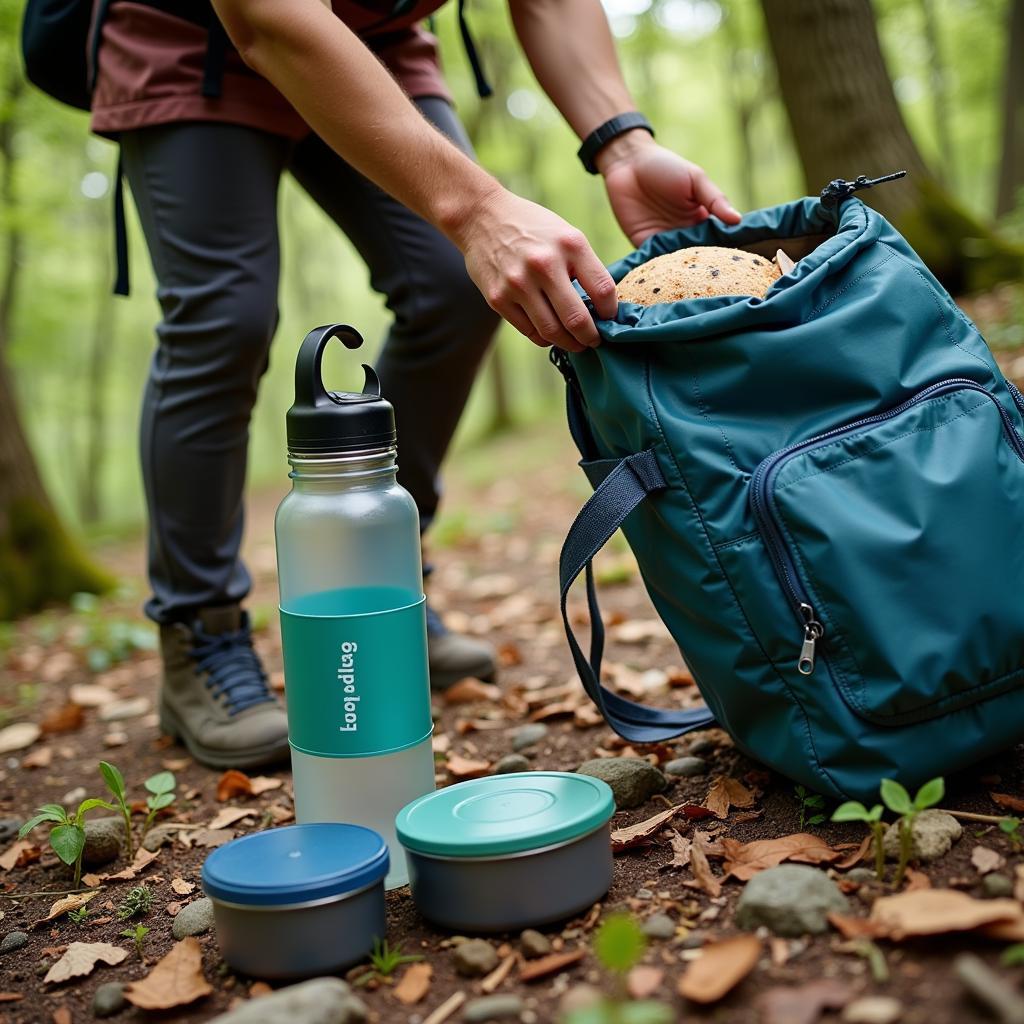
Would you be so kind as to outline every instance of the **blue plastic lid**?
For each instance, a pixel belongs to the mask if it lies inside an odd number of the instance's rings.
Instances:
[[[416,799],[401,810],[396,818],[397,837],[410,851],[454,857],[483,857],[537,849],[582,837],[608,822],[615,811],[611,788],[602,780],[574,773],[552,772],[526,772],[497,775],[460,783]]]
[[[205,861],[202,870],[202,885],[208,896],[227,902],[255,906],[287,905],[342,895],[359,890],[384,878],[390,867],[387,845],[377,832],[361,826],[337,823],[314,823],[287,826],[244,836],[212,851]]]

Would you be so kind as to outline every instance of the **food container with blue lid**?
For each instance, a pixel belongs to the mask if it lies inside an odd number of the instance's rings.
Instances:
[[[416,799],[397,814],[396,833],[406,852],[413,898],[423,916],[450,929],[468,932],[499,932],[559,921],[584,911],[608,891],[613,873],[609,823],[615,809],[611,788],[603,781],[588,776],[559,772],[527,772],[497,775],[460,783]]]
[[[371,829],[343,823],[311,823],[273,829],[244,836],[212,851],[202,867],[202,886],[212,902],[219,946],[224,959],[236,970],[260,978],[298,978],[340,971],[363,959],[371,950],[374,940],[386,936],[384,882],[389,866],[388,848],[382,837]]]

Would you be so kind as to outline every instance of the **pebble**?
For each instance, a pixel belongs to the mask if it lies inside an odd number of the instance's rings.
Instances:
[[[158,825],[151,828],[146,834],[142,842],[143,848],[150,852],[155,852],[164,846],[172,843],[180,830],[180,825]]]
[[[992,872],[983,877],[981,885],[983,896],[987,898],[1003,898],[1012,897],[1014,892],[1014,885],[1012,880],[1006,875],[996,872]]]
[[[600,758],[586,761],[577,769],[578,773],[601,779],[611,787],[617,809],[634,808],[646,802],[652,795],[662,792],[668,785],[663,774],[647,761],[639,758],[616,757],[612,758]]]
[[[367,1018],[367,1008],[345,982],[337,978],[323,977],[287,987],[257,999],[250,1000],[214,1019],[210,1024],[362,1024]]]
[[[797,937],[807,934],[821,934],[828,930],[827,914],[832,911],[843,912],[848,910],[848,902],[831,879],[821,870],[806,865],[784,864],[762,871],[747,882],[736,908],[735,922],[740,927],[750,931],[762,926],[781,936]]]
[[[543,723],[528,723],[514,730],[512,734],[512,746],[514,751],[518,752],[534,745],[546,737],[549,731],[547,726]]]
[[[145,696],[122,700],[117,700],[104,705],[99,710],[99,719],[105,722],[112,722],[121,721],[142,716],[150,710],[150,702]]]
[[[106,817],[85,821],[84,828],[86,840],[82,856],[83,865],[90,868],[104,865],[116,859],[120,853],[124,831],[124,824],[121,818]]]
[[[458,974],[465,977],[481,977],[488,974],[498,966],[499,960],[498,954],[490,943],[481,939],[469,939],[455,946],[453,953],[453,960],[455,969]]]
[[[0,844],[5,844],[16,837],[22,823],[21,819],[8,817],[9,818],[0,818]]]
[[[102,984],[97,988],[94,994],[92,1008],[95,1017],[104,1018],[117,1014],[127,1006],[127,1000],[124,995],[124,983],[114,981]]]
[[[970,953],[960,953],[953,962],[954,972],[964,986],[978,1002],[982,1003],[1002,1024],[1024,1024],[1024,999],[1009,981],[991,969],[984,961]]]
[[[189,904],[180,911],[173,920],[172,933],[175,940],[180,940],[186,937],[203,934],[213,926],[213,904],[209,898],[203,897]]]
[[[877,876],[875,871],[866,867],[854,867],[843,875],[844,879],[854,882],[861,883],[870,883],[877,880]]]
[[[847,1005],[842,1012],[841,1019],[845,1024],[896,1024],[903,1019],[903,1005],[898,999],[887,996],[867,996],[855,1000]]]
[[[85,788],[80,786],[64,794],[60,802],[66,807],[73,807],[79,804],[86,798],[87,792]]]
[[[923,811],[915,818],[912,830],[912,846],[911,859],[927,863],[937,860],[950,850],[954,842],[960,839],[963,830],[959,822],[950,815],[942,811],[932,809]],[[887,828],[884,836],[883,847],[888,860],[897,860],[899,856],[899,829],[896,822]]]
[[[6,935],[0,943],[0,954],[11,952],[25,946],[28,941],[28,936],[25,932],[19,931],[12,931]]]
[[[692,756],[685,756],[670,761],[664,765],[663,770],[670,775],[680,777],[698,777],[707,774],[708,768],[707,762],[703,758]]]
[[[699,756],[714,753],[718,748],[717,742],[709,738],[702,738],[692,743],[689,749],[691,755]]]
[[[518,996],[511,994],[497,994],[475,999],[466,1004],[463,1013],[463,1020],[472,1024],[482,1024],[493,1021],[514,1020],[518,1019],[524,1007],[523,1000]]]
[[[695,949],[700,948],[704,945],[705,939],[703,933],[695,931],[685,935],[679,944],[682,949]]]
[[[531,765],[529,760],[522,754],[514,753],[505,756],[498,761],[494,768],[494,774],[503,774],[523,772],[531,770]]]
[[[601,991],[592,985],[584,984],[577,984],[565,992],[560,1001],[559,1007],[562,1016],[566,1017],[577,1011],[582,1011],[597,1006],[603,999]]]
[[[672,918],[662,913],[656,913],[647,918],[642,924],[642,931],[648,938],[662,940],[673,938],[676,931],[676,925]]]
[[[32,745],[41,735],[41,728],[35,723],[22,722],[8,726],[0,730],[0,754],[10,753],[24,749]]]
[[[533,929],[527,929],[520,934],[520,945],[524,956],[529,959],[536,958],[546,955],[551,952],[551,944],[548,938],[540,932]]]
[[[123,746],[127,744],[129,740],[128,734],[120,730],[115,730],[104,735],[102,742],[106,748],[113,748]]]

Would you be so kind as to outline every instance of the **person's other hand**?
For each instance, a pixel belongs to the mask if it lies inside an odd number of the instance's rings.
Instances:
[[[465,256],[468,273],[492,308],[539,347],[554,345],[575,353],[600,342],[592,315],[571,282],[577,278],[601,317],[612,318],[617,310],[616,288],[611,277],[581,232],[543,207],[500,188],[476,209],[452,235]]]
[[[656,143],[647,131],[636,129],[616,138],[599,151],[595,163],[603,177],[611,206],[620,226],[633,245],[637,246],[650,236],[668,229],[691,226],[713,215],[729,224],[737,224],[742,218],[702,168]]]

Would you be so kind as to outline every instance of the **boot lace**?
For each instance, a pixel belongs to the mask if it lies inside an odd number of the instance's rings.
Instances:
[[[239,630],[216,634],[206,633],[197,623],[193,628],[193,644],[191,656],[195,662],[195,674],[206,673],[205,685],[217,697],[223,698],[223,706],[232,716],[259,704],[273,702],[274,698],[268,688],[266,674],[253,647],[250,627],[247,619]]]

